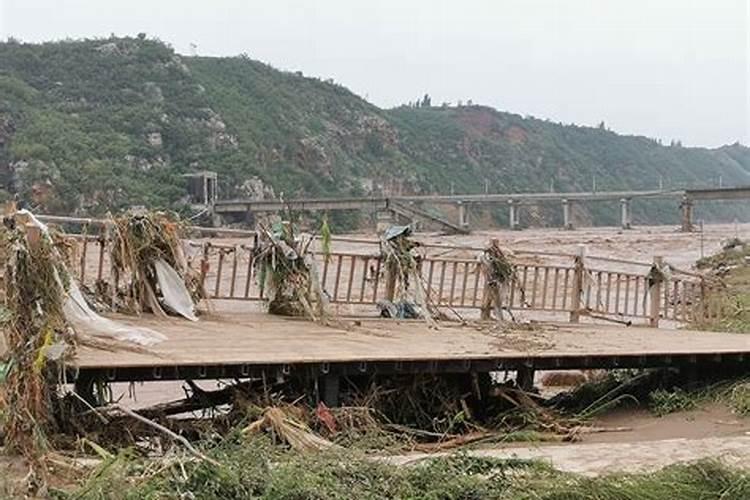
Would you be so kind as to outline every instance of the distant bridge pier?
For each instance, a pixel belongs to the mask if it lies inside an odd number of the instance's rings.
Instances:
[[[692,200],[688,196],[684,196],[680,205],[681,210],[682,214],[681,221],[681,232],[693,232],[693,225],[692,221],[693,215],[693,204]]]
[[[509,210],[509,226],[511,230],[515,230],[520,229],[519,225],[520,221],[519,213],[520,207],[515,200],[508,200]]]
[[[621,225],[622,229],[632,229],[631,206],[630,208],[631,199],[627,198],[623,198],[620,200],[621,208]]]
[[[568,230],[573,230],[574,228],[572,217],[572,201],[566,199],[562,199],[563,219],[563,229]]]
[[[458,204],[459,225],[460,227],[468,230],[469,226],[469,219],[468,208],[467,204],[458,201],[457,206]]]

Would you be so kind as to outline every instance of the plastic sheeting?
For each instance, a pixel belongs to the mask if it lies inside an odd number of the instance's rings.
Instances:
[[[74,328],[79,327],[85,329],[88,333],[98,336],[110,337],[116,340],[130,342],[145,346],[156,344],[167,339],[164,335],[151,329],[126,325],[101,316],[89,306],[82,294],[76,280],[70,275],[69,285],[63,305],[63,312],[66,318]],[[30,212],[22,209],[18,212],[28,217],[33,224],[40,228],[46,238],[50,238],[47,226],[41,222]],[[61,290],[65,293],[61,278],[56,274],[55,278]]]
[[[193,300],[188,291],[182,278],[167,262],[162,259],[156,259],[154,265],[157,279],[162,295],[164,306],[176,313],[192,321],[197,321],[198,319],[195,313]]]

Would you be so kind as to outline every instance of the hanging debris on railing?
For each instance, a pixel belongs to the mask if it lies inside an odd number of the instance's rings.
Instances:
[[[200,277],[193,272],[187,264],[180,239],[181,227],[179,221],[163,212],[144,212],[129,213],[113,219],[113,234],[111,254],[113,269],[116,274],[115,281],[129,273],[130,281],[127,285],[128,307],[135,312],[150,311],[157,315],[166,316],[167,311],[178,314],[192,321],[197,321],[195,307],[197,302],[206,297]]]
[[[71,280],[60,253],[56,251],[51,238],[25,216],[21,217],[15,212],[4,217],[1,237],[5,264],[5,299],[2,312],[4,337],[9,357],[9,368],[2,386],[3,399],[6,404],[4,419],[5,446],[21,454],[32,464],[32,470],[43,475],[46,471],[42,461],[47,447],[47,434],[54,426],[54,387],[63,370],[64,358],[70,356],[76,345],[75,336],[64,314],[65,295]]]
[[[420,247],[420,243],[410,239],[412,232],[411,226],[391,226],[383,234],[381,238],[381,256],[386,272],[386,298],[377,303],[381,316],[394,318],[413,319],[424,317],[430,324],[434,324],[433,316],[438,313],[431,305],[420,276],[420,265],[422,256],[415,250]]]
[[[269,313],[288,316],[307,316],[315,322],[325,317],[328,300],[323,291],[315,262],[309,248],[314,238],[310,235],[304,234],[297,236],[291,223],[283,222],[276,224],[271,230],[261,225],[258,229],[258,246],[252,262],[262,294],[269,297]]]
[[[497,319],[503,320],[503,311],[507,312],[511,320],[516,321],[511,311],[509,295],[514,283],[519,284],[520,289],[520,282],[517,277],[515,267],[508,256],[500,247],[498,239],[493,239],[480,257],[481,267],[485,277],[486,290],[481,313],[484,320],[490,319],[490,311],[494,310]]]

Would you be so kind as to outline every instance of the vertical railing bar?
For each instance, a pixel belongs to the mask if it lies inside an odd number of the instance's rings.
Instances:
[[[460,305],[463,306],[465,305],[466,297],[466,291],[468,278],[469,268],[469,262],[463,262],[463,274],[462,285]]]
[[[612,272],[607,272],[606,286],[605,299],[606,303],[605,308],[605,312],[609,313],[611,305],[611,298],[612,276]]]
[[[351,261],[348,280],[346,296],[346,301],[349,302],[351,301],[351,295],[353,283],[354,274],[356,269],[356,256],[352,255],[350,259]]]
[[[453,305],[457,272],[458,262],[453,260],[452,266],[452,270],[451,285],[449,299],[448,304],[452,306]]]
[[[327,282],[329,267],[330,259],[331,261],[330,255],[325,255],[323,259],[323,268],[321,278],[321,288],[327,292]]]
[[[549,267],[545,266],[544,271],[542,285],[542,298],[541,309],[545,309],[547,301],[549,271]]]
[[[217,269],[216,281],[214,289],[214,298],[220,298],[220,292],[221,276],[223,267],[224,255],[224,249],[220,248],[219,251],[219,258],[218,262]]]
[[[359,302],[364,304],[365,300],[365,293],[366,287],[367,275],[369,268],[369,264],[370,258],[366,256],[363,260],[363,270],[361,282],[360,293],[360,298]]]
[[[638,303],[645,303],[645,301],[639,301],[639,291],[641,276],[636,276],[634,280],[634,286],[633,309],[633,315],[638,317]]]
[[[627,274],[624,275],[626,280],[625,285],[625,298],[624,303],[623,314],[626,315],[629,313],[630,286],[631,276]]]
[[[559,274],[560,268],[555,266],[554,271],[553,281],[552,300],[552,309],[556,311],[558,291],[559,278]]]
[[[232,271],[230,283],[230,298],[234,298],[235,294],[236,277],[237,273],[238,259],[238,250],[236,244],[233,250],[233,258]]]
[[[616,273],[616,278],[615,301],[615,309],[614,313],[619,315],[620,311],[620,299],[621,279],[621,275],[620,273]]]
[[[536,307],[537,290],[538,285],[538,281],[539,267],[534,265],[533,270],[532,293],[530,305],[531,309]]]
[[[431,292],[433,288],[433,274],[435,262],[434,260],[430,260],[429,265],[428,271],[427,286],[427,291],[428,297]]]
[[[562,304],[562,309],[567,311],[568,298],[569,292],[568,294],[570,268],[564,268],[564,286]]]
[[[438,296],[436,302],[436,304],[440,305],[443,295],[443,291],[444,281],[445,275],[446,261],[441,261],[441,268],[439,282]]]
[[[88,238],[84,237],[83,240],[83,244],[80,262],[80,283],[82,284],[84,283],[86,264],[88,242]]]
[[[103,276],[104,259],[109,230],[108,227],[105,227],[100,235],[99,242],[99,255],[97,273],[97,281],[101,281]]]
[[[253,268],[252,270],[253,264],[253,259],[254,251],[251,249],[246,247],[248,254],[247,276],[246,277],[244,293],[244,298],[250,298],[250,289],[252,278]]]
[[[338,298],[339,285],[342,265],[343,256],[338,254],[337,259],[337,264],[335,276],[334,289],[332,301],[336,301]]]

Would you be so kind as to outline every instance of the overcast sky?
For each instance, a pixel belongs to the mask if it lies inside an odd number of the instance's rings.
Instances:
[[[750,145],[750,0],[318,0],[0,0],[0,40],[10,36],[26,41],[147,33],[170,43],[179,53],[190,54],[194,43],[199,55],[233,55],[244,53],[284,69],[336,80],[379,106],[390,108],[428,92],[435,103],[471,100],[500,109],[565,122],[592,125],[604,120],[609,128],[619,132],[641,134],[669,141],[678,138],[686,145],[716,146],[737,141]]]

